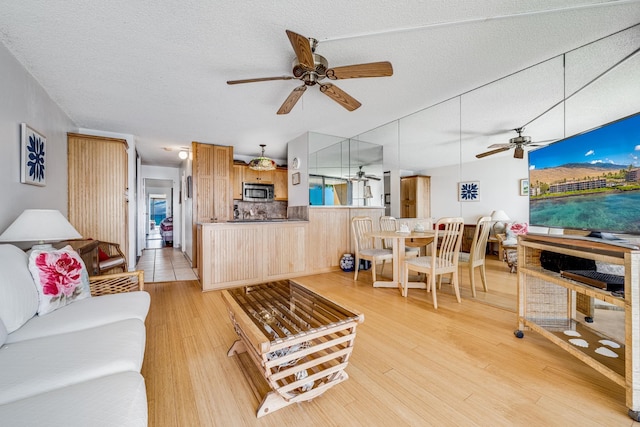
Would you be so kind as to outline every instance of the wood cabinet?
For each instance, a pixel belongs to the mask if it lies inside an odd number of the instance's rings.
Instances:
[[[198,242],[197,223],[229,220],[233,218],[232,175],[233,167],[233,146],[220,146],[195,142],[192,145],[193,159],[192,169],[193,179],[193,227],[192,234],[194,242]],[[195,244],[192,260],[197,264],[199,257],[199,245]]]
[[[243,182],[262,183],[273,183],[274,179],[274,171],[258,171],[251,169],[247,166],[244,171],[244,175]]]
[[[235,164],[233,166],[233,196],[232,196],[234,200],[242,200],[242,187],[245,165]]]
[[[193,143],[193,174],[194,214],[194,223],[211,221],[232,219],[232,191],[233,147],[229,146],[221,146],[198,143]]]
[[[401,178],[401,185],[400,191],[401,195],[400,206],[401,217],[406,218],[428,218],[431,216],[430,209],[430,176],[409,176]]]
[[[287,169],[281,168],[271,171],[254,171],[245,165],[239,164],[233,164],[233,200],[242,200],[242,182],[263,183],[274,184],[274,200],[283,201],[288,200],[288,173]]]
[[[283,222],[270,224],[261,223],[251,224],[239,224],[211,223],[198,225],[201,238],[201,248],[198,261],[198,272],[202,289],[206,291],[242,285],[260,283],[303,275],[306,269],[306,244],[305,237],[307,222]]]
[[[128,255],[128,216],[127,212],[128,202],[128,172],[127,141],[123,139],[68,133],[67,137],[68,141],[68,220],[84,238],[90,238],[119,244],[124,253]]]
[[[518,248],[518,325],[517,336],[522,336],[522,331],[529,329],[537,332],[626,390],[626,403],[630,417],[637,421],[640,409],[640,323],[638,319],[640,315],[640,251],[604,243],[565,237],[525,235],[519,237]],[[624,297],[615,296],[607,291],[564,278],[560,274],[542,268],[540,258],[542,250],[552,254],[567,255],[624,267]],[[623,312],[619,327],[608,331],[611,335],[619,331],[625,333],[622,338],[610,336],[598,328],[597,314],[594,323],[587,323],[578,317],[576,307],[581,298],[601,300]]]
[[[277,200],[284,201],[288,200],[288,173],[287,169],[275,169],[273,174],[274,192],[274,199]]]

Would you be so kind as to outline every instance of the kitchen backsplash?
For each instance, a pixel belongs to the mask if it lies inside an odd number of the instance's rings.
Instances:
[[[234,203],[234,219],[274,219],[272,218],[281,219],[287,219],[287,207],[288,205],[286,201],[260,202],[248,202],[236,200]]]

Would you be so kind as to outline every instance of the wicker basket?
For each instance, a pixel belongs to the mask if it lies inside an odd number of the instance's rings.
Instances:
[[[89,278],[91,291],[92,296],[96,296],[133,291],[144,290],[144,271],[140,270],[135,271],[97,276],[93,276]]]

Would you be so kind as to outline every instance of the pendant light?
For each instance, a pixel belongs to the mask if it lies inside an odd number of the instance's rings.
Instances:
[[[276,169],[276,165],[275,161],[269,158],[264,156],[265,148],[266,144],[259,144],[262,150],[262,154],[258,157],[251,160],[249,164],[249,168],[253,170],[262,171],[270,171]]]

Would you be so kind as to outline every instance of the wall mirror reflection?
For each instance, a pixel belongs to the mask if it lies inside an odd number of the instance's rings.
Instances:
[[[323,205],[336,206],[377,206],[382,207],[384,203],[383,196],[384,191],[383,174],[383,149],[381,145],[355,139],[345,139],[319,134],[311,134],[309,141],[310,150],[309,157],[309,202],[311,206]]]

